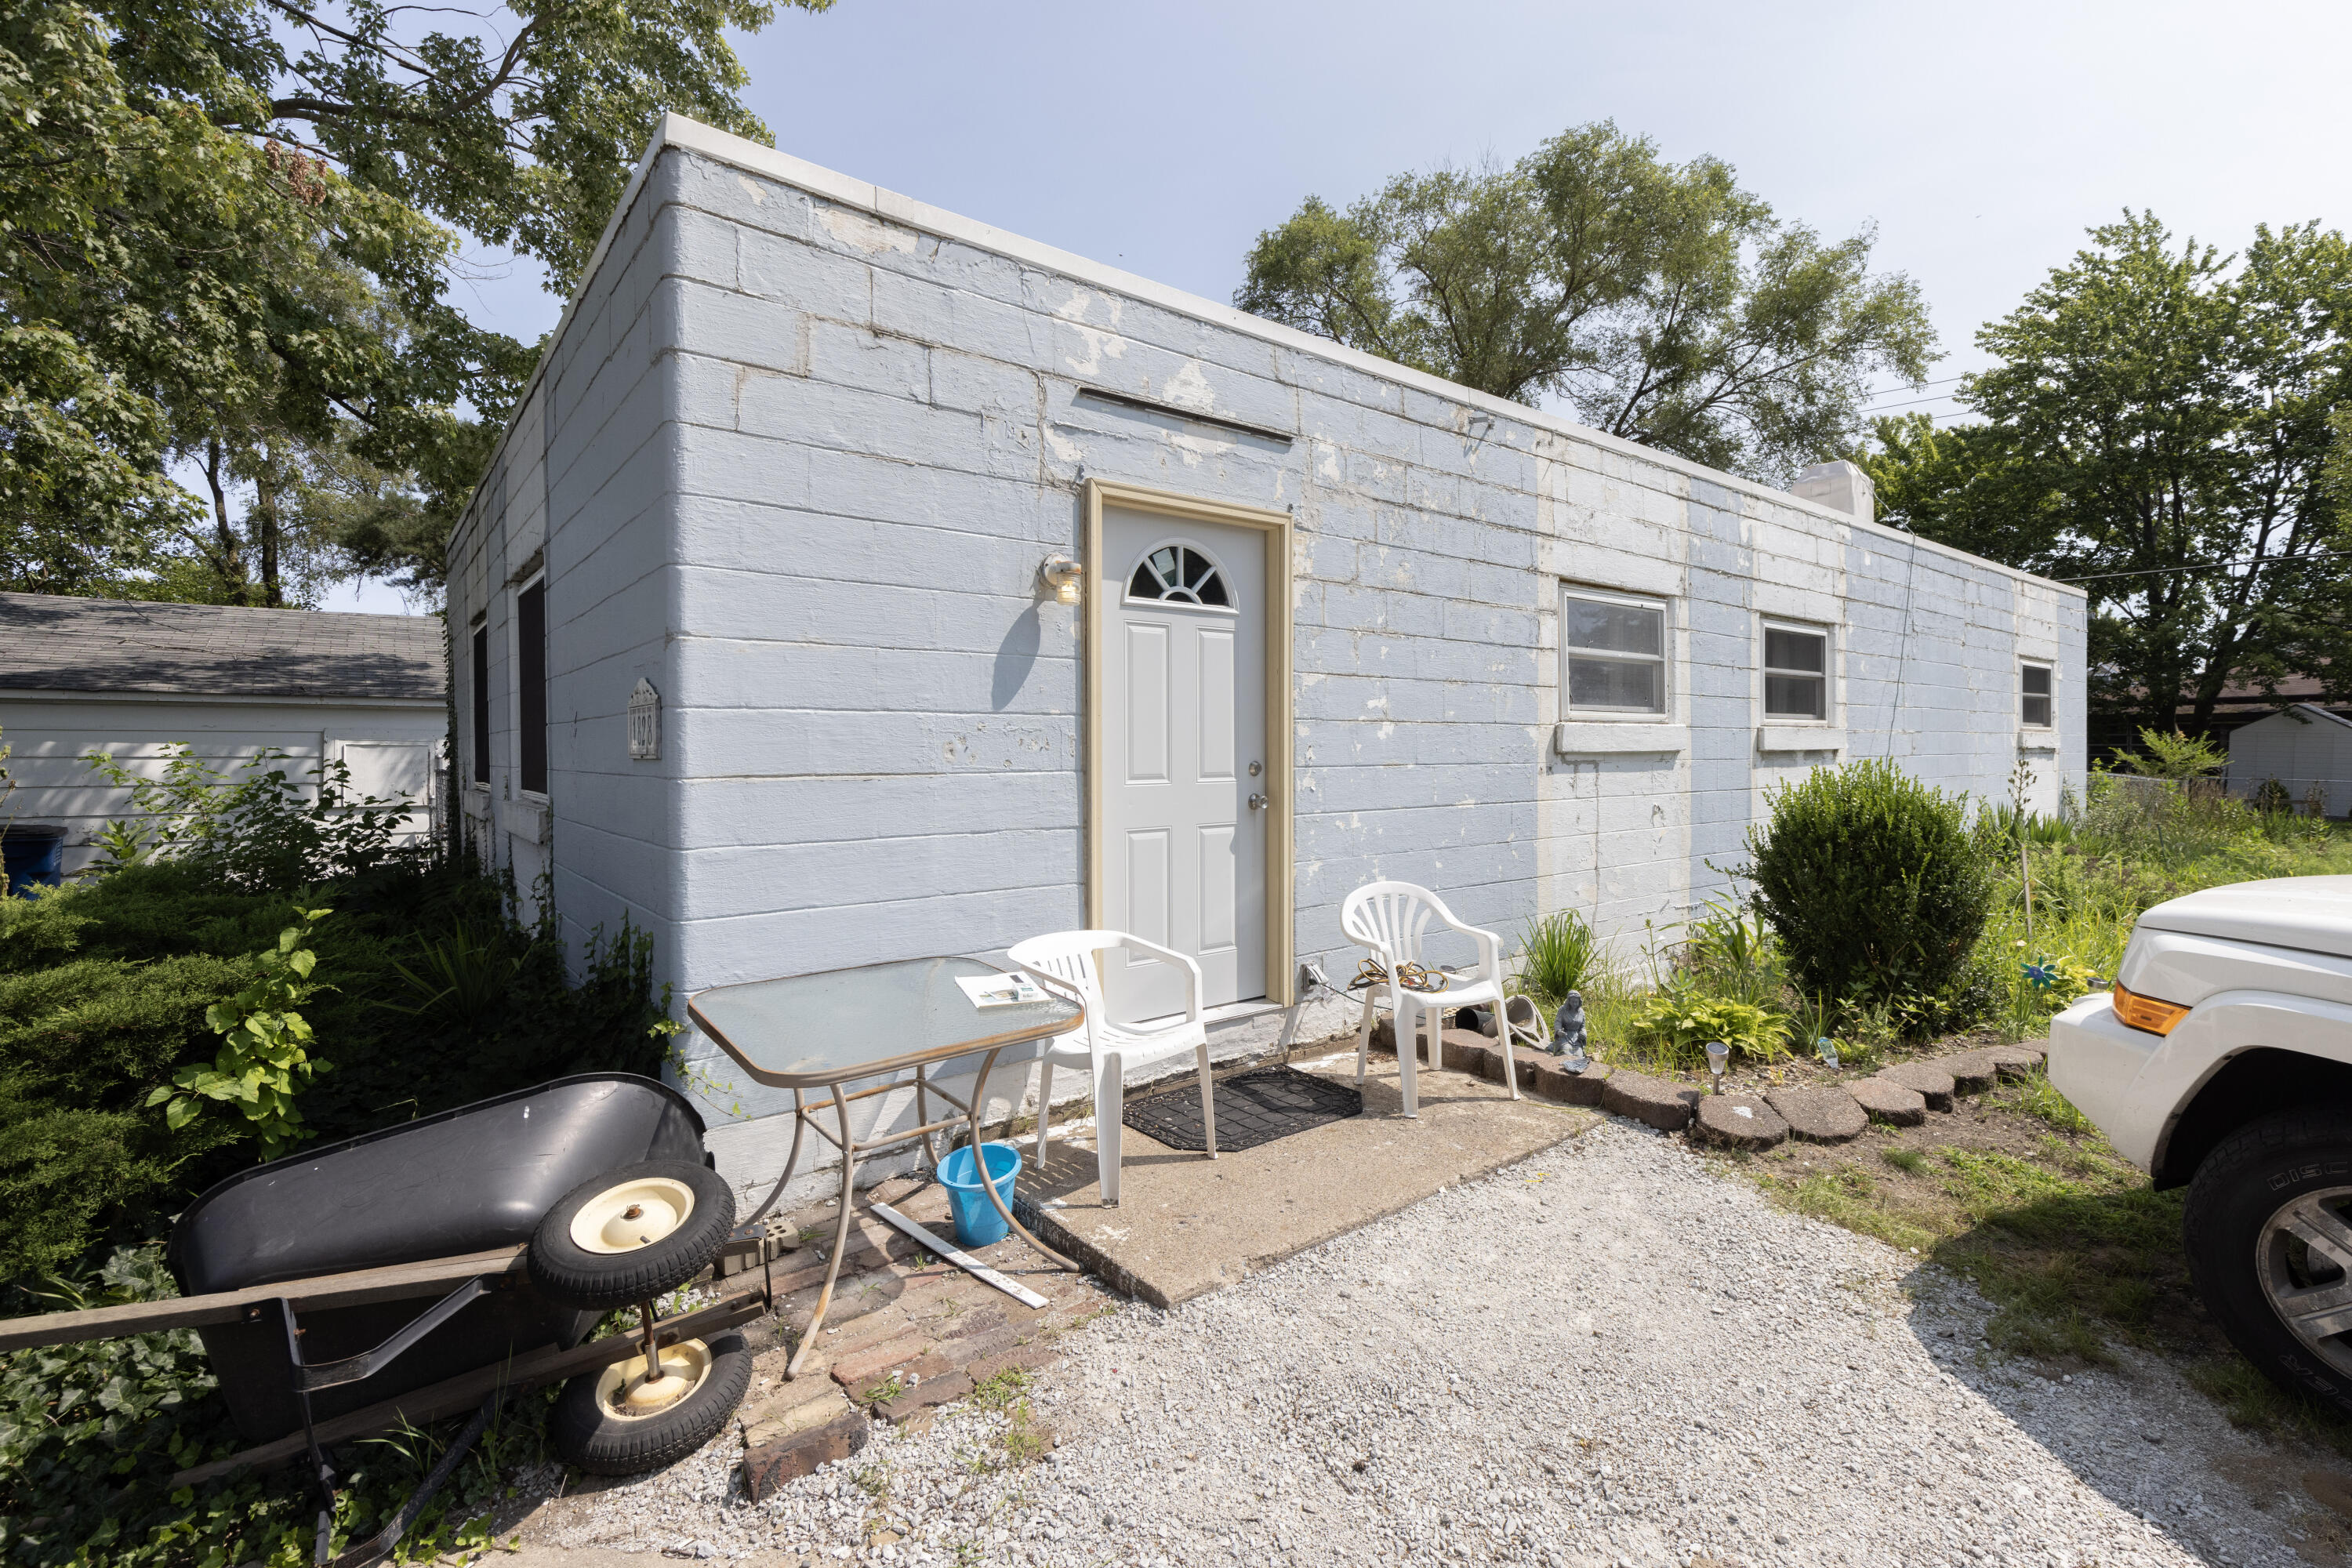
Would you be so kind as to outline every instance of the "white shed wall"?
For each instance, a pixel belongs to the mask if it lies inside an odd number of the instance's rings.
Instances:
[[[2227,788],[2233,796],[2247,797],[2273,777],[2284,784],[2298,807],[2315,784],[2323,792],[2323,813],[2336,816],[2352,816],[2352,722],[2315,706],[2300,704],[2234,730],[2228,738]]]
[[[13,750],[5,765],[17,787],[0,805],[0,815],[16,822],[61,824],[68,827],[64,867],[68,876],[94,860],[93,837],[108,821],[131,815],[131,792],[100,779],[85,760],[94,752],[109,755],[144,777],[159,777],[174,748],[184,743],[217,773],[239,768],[270,749],[291,757],[290,776],[303,780],[322,759],[341,756],[351,769],[354,788],[383,796],[400,795],[415,802],[404,832],[414,839],[429,832],[432,779],[446,732],[446,712],[439,702],[193,698],[11,690],[0,693],[0,741]]]

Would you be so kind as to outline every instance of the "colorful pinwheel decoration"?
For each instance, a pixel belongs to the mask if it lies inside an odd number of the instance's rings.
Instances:
[[[2037,991],[2046,991],[2063,978],[2059,965],[2045,961],[2042,963],[2029,963],[2022,966],[2023,977],[2029,981]]]

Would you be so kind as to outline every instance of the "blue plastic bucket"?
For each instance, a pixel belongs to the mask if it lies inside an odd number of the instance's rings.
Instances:
[[[970,1145],[952,1150],[940,1163],[938,1177],[948,1192],[955,1240],[965,1249],[982,1248],[1006,1238],[1010,1228],[977,1180],[978,1168]],[[987,1170],[1000,1197],[1010,1207],[1022,1159],[1015,1146],[997,1142],[983,1144]]]
[[[33,885],[58,886],[61,881],[62,850],[66,829],[59,826],[37,824],[12,824],[0,828],[0,866],[5,868],[5,893],[29,898]]]

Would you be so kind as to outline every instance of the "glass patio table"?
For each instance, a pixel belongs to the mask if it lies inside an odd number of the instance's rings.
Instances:
[[[842,1178],[835,1239],[820,1297],[785,1376],[797,1376],[828,1310],[848,1239],[858,1155],[920,1140],[935,1171],[940,1154],[932,1135],[943,1130],[966,1125],[988,1198],[1022,1239],[1064,1269],[1078,1267],[1038,1241],[1013,1214],[979,1158],[985,1087],[1001,1054],[1032,1047],[1081,1026],[1086,1014],[1079,1002],[1049,993],[1044,1000],[978,1007],[957,980],[1005,976],[1006,971],[971,958],[938,956],[709,988],[688,999],[689,1017],[756,1082],[793,1092],[793,1140],[782,1175],[747,1225],[763,1217],[778,1202],[796,1167],[806,1130],[813,1127],[841,1152]],[[857,1141],[851,1129],[850,1103],[905,1088],[900,1076],[912,1070],[918,1125]],[[976,1053],[983,1058],[967,1103],[927,1076],[936,1067]],[[838,1134],[818,1119],[809,1095],[826,1090],[836,1117]],[[933,1095],[958,1113],[934,1121],[929,1111]],[[891,1080],[846,1093],[844,1085],[874,1077]]]

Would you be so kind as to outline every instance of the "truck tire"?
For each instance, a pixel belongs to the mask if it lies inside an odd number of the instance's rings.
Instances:
[[[534,1234],[528,1253],[529,1273],[542,1295],[560,1305],[605,1310],[648,1301],[695,1279],[713,1262],[734,1225],[733,1194],[723,1179],[704,1165],[682,1162],[646,1162],[618,1168],[576,1186],[546,1213]]]
[[[725,1428],[749,1388],[753,1357],[741,1333],[730,1331],[705,1341],[687,1341],[661,1349],[665,1374],[685,1385],[680,1393],[632,1408],[632,1394],[644,1390],[645,1359],[642,1354],[570,1380],[562,1391],[550,1420],[550,1435],[560,1457],[576,1468],[596,1475],[626,1476],[663,1468],[696,1452]]]
[[[2352,1416],[2352,1108],[2325,1105],[2278,1112],[2243,1127],[2219,1145],[2200,1165],[2189,1186],[2184,1215],[2186,1250],[2200,1295],[2231,1342],[2250,1362],[2278,1384]]]

